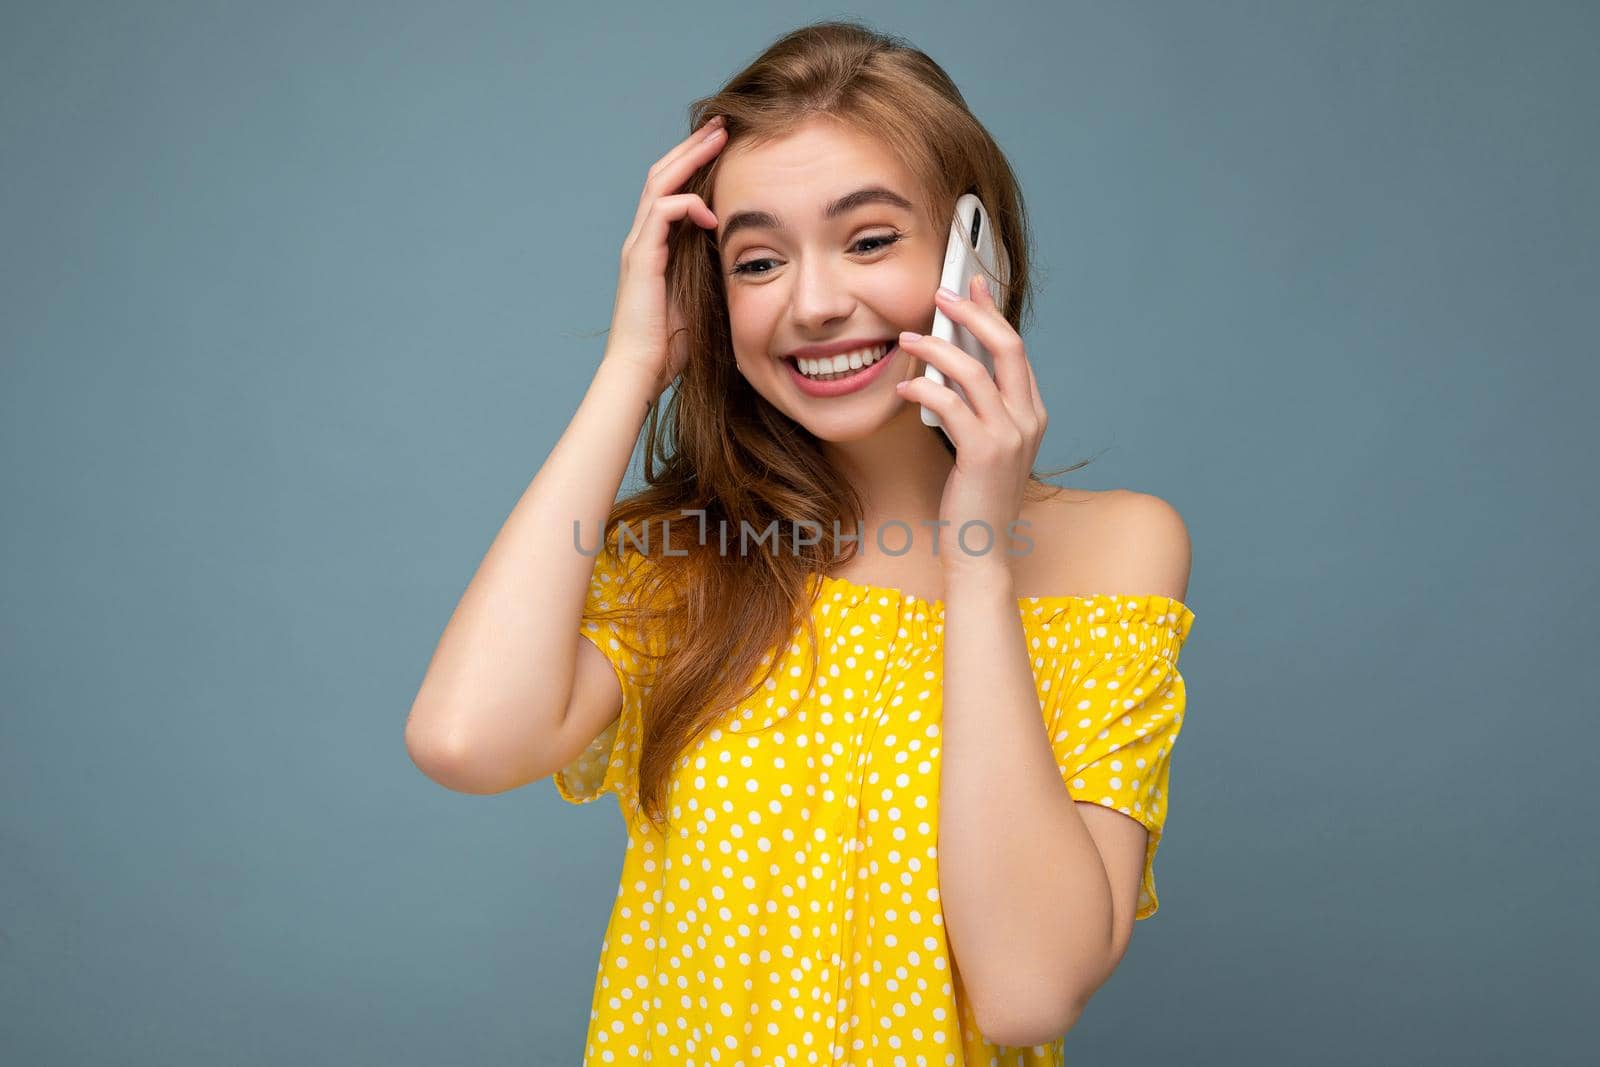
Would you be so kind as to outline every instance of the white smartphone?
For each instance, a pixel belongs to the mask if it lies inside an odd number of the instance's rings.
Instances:
[[[1006,290],[1009,280],[1009,260],[981,200],[974,194],[966,193],[957,200],[939,284],[969,299],[971,280],[980,273],[984,275],[997,306],[1004,307]],[[994,374],[994,358],[969,330],[949,318],[936,306],[931,335],[950,342],[982,362],[992,378]],[[960,386],[929,363],[923,375],[938,384],[947,385],[971,406]],[[921,418],[925,425],[938,427],[949,436],[936,412],[922,405]]]

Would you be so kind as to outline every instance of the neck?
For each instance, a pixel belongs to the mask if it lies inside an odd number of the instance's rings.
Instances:
[[[934,522],[938,521],[943,492],[955,459],[941,442],[942,430],[922,424],[919,404],[908,403],[873,436],[856,441],[824,443],[824,452],[853,486],[863,502],[863,551],[877,553],[879,535],[887,546],[897,551],[910,540],[910,550],[905,555],[933,556]],[[941,552],[954,532],[939,531]],[[884,529],[884,524],[893,522],[897,525]]]

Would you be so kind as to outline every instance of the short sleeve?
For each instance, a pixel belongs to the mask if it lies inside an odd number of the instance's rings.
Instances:
[[[1192,611],[1179,600],[1157,595],[1123,597],[1100,596],[1055,617],[1045,645],[1035,638],[1036,667],[1043,666],[1041,699],[1058,768],[1073,800],[1097,803],[1132,817],[1147,828],[1148,838],[1135,919],[1148,918],[1158,910],[1153,864],[1168,813],[1172,753],[1184,720],[1186,690],[1178,666],[1179,653],[1195,619]]]
[[[620,558],[606,546],[597,553],[580,626],[580,635],[597,647],[612,665],[622,689],[622,705],[618,716],[578,757],[555,773],[553,780],[561,799],[574,804],[586,804],[608,793],[617,795],[625,810],[637,800],[643,714],[648,695],[647,660],[638,650],[652,648],[646,633],[634,619],[597,616],[635,602],[637,578],[644,558],[632,550]]]

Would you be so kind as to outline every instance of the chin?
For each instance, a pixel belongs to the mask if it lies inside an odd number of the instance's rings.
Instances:
[[[848,444],[872,439],[887,423],[887,419],[871,424],[858,421],[855,425],[836,428],[802,425],[815,439],[832,444]]]
[[[817,418],[814,413],[806,413],[809,417],[803,418],[794,412],[784,411],[817,440],[837,444],[847,444],[867,440],[891,430],[898,436],[906,426],[915,425],[921,428],[920,405],[893,395],[887,408],[875,408],[848,416]]]

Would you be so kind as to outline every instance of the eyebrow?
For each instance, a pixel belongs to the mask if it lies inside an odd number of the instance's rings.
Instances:
[[[868,186],[842,196],[826,204],[824,218],[832,219],[867,204],[882,203],[910,211],[915,208],[908,199],[889,189],[881,186]],[[785,227],[777,215],[763,211],[743,211],[730,216],[718,240],[718,250],[723,249],[730,238],[740,230],[749,228],[783,231]]]

